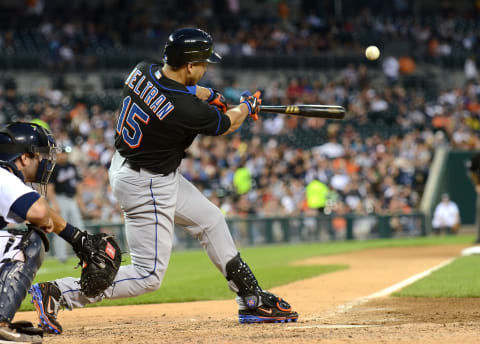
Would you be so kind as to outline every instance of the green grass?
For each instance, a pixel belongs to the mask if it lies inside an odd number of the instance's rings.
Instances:
[[[343,265],[313,266],[290,266],[294,261],[311,257],[329,255],[368,249],[392,247],[441,245],[470,243],[474,240],[473,236],[453,236],[449,237],[436,237],[377,240],[352,242],[316,243],[305,244],[275,245],[240,249],[243,258],[251,267],[263,288],[268,289],[291,282],[347,268]],[[228,288],[226,281],[210,261],[204,251],[200,250],[173,252],[170,261],[162,286],[158,291],[133,298],[114,300],[105,300],[95,305],[120,305],[208,300],[233,298],[233,294]],[[81,269],[74,269],[77,260],[72,259],[63,265],[52,259],[47,259],[38,272],[34,282],[47,281],[67,276],[78,277]],[[27,296],[26,300],[22,303],[21,310],[33,310],[33,306],[29,302],[31,297]],[[129,263],[128,256],[124,265]]]
[[[432,273],[428,276],[394,294],[394,296],[423,297],[448,297],[452,298],[469,297],[480,297],[480,256],[468,256],[458,258],[446,266]]]

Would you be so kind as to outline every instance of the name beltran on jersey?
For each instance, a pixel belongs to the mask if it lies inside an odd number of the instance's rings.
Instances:
[[[160,94],[158,89],[153,85],[151,81],[148,81],[143,89],[144,90],[140,90],[141,86],[145,81],[146,77],[138,68],[135,68],[126,79],[125,84],[126,85],[133,90],[134,93],[138,95],[141,100],[161,119],[162,119],[167,115],[174,109],[174,105],[169,102],[161,107],[161,105],[165,102],[166,98],[163,94]]]

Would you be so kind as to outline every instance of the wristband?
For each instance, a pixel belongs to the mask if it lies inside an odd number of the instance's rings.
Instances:
[[[72,240],[77,229],[67,222],[66,226],[58,235],[64,239],[68,242],[71,243]]]
[[[240,103],[241,104],[243,103],[247,105],[249,111],[249,115],[253,114],[252,113],[252,109],[251,104],[247,101],[245,100]]]
[[[194,86],[186,86],[186,87],[190,94],[191,93],[192,95],[196,95],[196,93],[197,85],[192,85]]]
[[[209,102],[213,100],[214,99],[215,93],[213,89],[212,88],[208,88],[209,92],[210,90],[210,95],[207,100],[207,102]]]

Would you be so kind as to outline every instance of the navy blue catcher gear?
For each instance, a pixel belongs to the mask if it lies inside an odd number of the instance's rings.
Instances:
[[[212,63],[216,63],[221,60],[221,56],[213,50],[213,41],[211,35],[201,29],[193,28],[185,28],[174,31],[168,38],[164,52],[164,62],[173,67],[180,67],[188,63],[205,62]]]
[[[25,297],[28,289],[29,289],[34,278],[44,259],[45,249],[41,236],[31,228],[28,232],[10,234],[5,230],[6,235],[11,235],[10,239],[5,247],[3,248],[5,252],[12,250],[20,250],[13,258],[7,258],[2,261],[3,265],[0,269],[0,322],[6,322],[10,323]],[[20,242],[14,246],[11,246],[20,239],[21,238]]]
[[[18,122],[14,122],[9,124],[0,131],[0,160],[12,162],[25,153],[32,155],[39,153],[42,158],[38,168],[34,182],[39,183],[45,186],[48,182],[54,168],[56,159],[56,149],[55,140],[52,134],[46,129],[39,125],[34,123]]]

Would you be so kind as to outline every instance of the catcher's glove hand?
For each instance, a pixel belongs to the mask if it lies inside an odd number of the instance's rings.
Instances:
[[[102,233],[92,235],[84,231],[80,231],[81,234],[77,237],[73,246],[75,252],[80,259],[80,264],[82,267],[80,282],[81,291],[88,297],[95,297],[99,295],[112,284],[121,264],[121,250],[118,244],[112,236]]]

